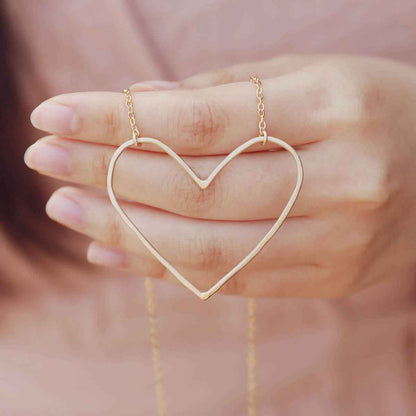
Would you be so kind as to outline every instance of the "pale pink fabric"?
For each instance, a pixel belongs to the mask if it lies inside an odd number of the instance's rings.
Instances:
[[[235,63],[266,58],[289,52],[336,52],[380,55],[416,63],[416,4],[414,0],[389,1],[293,0],[252,1],[248,0],[56,1],[8,0],[8,12],[21,39],[22,53],[19,58],[19,78],[27,105],[33,107],[47,97],[65,92],[85,90],[120,90],[131,83],[148,79],[180,79],[195,73]],[[258,300],[258,388],[259,416],[354,415],[416,415],[416,301],[414,276],[396,276],[391,280],[345,300]],[[142,278],[118,276],[113,272],[100,271],[102,282],[69,298],[46,299],[41,307],[21,311],[9,322],[0,349],[0,413],[13,416],[75,416],[152,415],[156,412]],[[242,415],[245,411],[246,300],[235,297],[219,297],[202,304],[181,288],[156,282],[157,298],[169,415]],[[61,270],[62,275],[76,275],[77,270]],[[86,274],[85,279],[98,279]]]

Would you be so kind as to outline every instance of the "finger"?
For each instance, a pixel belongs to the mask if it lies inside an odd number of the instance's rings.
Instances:
[[[260,152],[240,155],[218,175],[208,188],[201,190],[175,160],[168,155],[127,149],[117,162],[114,178],[114,188],[119,195],[127,199],[175,213],[195,218],[227,220],[248,220],[276,218],[283,209],[295,187],[297,176],[296,165],[291,155],[285,152]],[[97,145],[51,136],[40,140],[30,147],[25,154],[26,164],[33,169],[57,178],[85,185],[106,188],[108,166],[114,151],[113,146]],[[322,192],[325,190],[315,186],[322,177],[322,152],[320,148],[299,150],[299,155],[303,162],[304,169],[307,174],[299,197],[289,216],[310,215],[317,206],[321,210],[335,201]],[[206,178],[223,159],[223,155],[222,156],[186,157],[185,161],[200,178]],[[330,170],[330,166],[326,165],[326,171]]]
[[[204,89],[143,92],[134,94],[135,113],[142,136],[159,138],[178,153],[188,155],[224,154],[229,152],[248,139],[258,136],[258,119],[255,86],[249,82],[240,82]],[[118,93],[95,92],[68,94],[52,98],[39,106],[32,114],[32,122],[36,127],[54,133],[86,141],[117,145],[131,138],[131,132],[126,110],[124,94]],[[281,138],[293,145],[306,144],[320,139],[325,136],[325,130],[330,124],[322,114],[326,96],[321,90],[322,83],[317,83],[317,75],[312,71],[299,71],[279,78],[263,81],[268,135]],[[266,150],[260,144],[249,149],[255,151]],[[144,145],[143,149],[149,149],[148,145]]]
[[[87,260],[91,263],[124,271],[137,274],[142,276],[146,276],[156,278],[164,278],[167,272],[164,266],[154,258],[153,259],[147,256],[136,253],[132,253],[125,250],[112,247],[99,241],[92,241],[89,246],[87,252]]]
[[[206,271],[207,273],[228,271],[244,258],[264,236],[274,223],[274,221],[252,221],[248,222],[226,221],[207,221],[191,219],[134,204],[122,203],[132,220],[159,252],[176,267]],[[126,250],[153,260],[152,256],[125,224],[105,197],[97,195],[89,191],[66,187],[59,190],[53,194],[47,205],[47,213],[53,219],[75,230],[115,248]],[[288,219],[277,234],[254,260],[258,270],[317,261],[319,235],[323,238],[323,228],[319,221],[315,222],[304,218]]]
[[[230,83],[235,82],[246,81],[252,76],[256,75],[263,79],[272,78],[296,71],[314,62],[319,59],[320,55],[316,54],[304,55],[306,54],[285,54],[271,59],[234,65],[223,69],[205,72],[190,77],[180,82],[181,88],[203,88]],[[131,89],[136,92],[136,86],[140,89],[140,84],[134,84]]]
[[[320,268],[313,264],[308,264],[276,268],[272,270],[253,270],[250,264],[220,289],[222,294],[238,295],[260,297],[292,296],[301,297],[321,296],[326,287],[320,283]],[[124,250],[116,249],[98,241],[93,241],[88,248],[87,258],[90,263],[112,268],[132,274],[166,280],[178,284],[177,279],[155,259],[150,259],[138,254],[133,254]],[[187,276],[196,276],[203,291],[216,283],[214,276],[208,276],[202,271],[187,269],[182,272]]]

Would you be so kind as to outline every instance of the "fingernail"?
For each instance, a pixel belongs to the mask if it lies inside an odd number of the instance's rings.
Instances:
[[[179,88],[180,83],[176,82],[158,80],[154,80],[152,81],[146,81],[141,83],[133,84],[130,88],[131,91],[134,92],[150,91],[159,90],[170,90]]]
[[[49,217],[54,220],[62,224],[72,227],[78,228],[82,226],[82,210],[80,206],[74,200],[70,199],[59,193],[54,193],[47,203],[46,207],[46,211]]]
[[[92,263],[104,266],[118,268],[123,268],[127,267],[127,257],[125,253],[121,251],[110,248],[104,247],[97,244],[92,243],[88,248],[87,257],[88,261]]]
[[[41,130],[57,134],[68,135],[76,133],[78,126],[78,117],[70,107],[62,105],[49,101],[48,101],[41,104],[34,109],[30,117],[33,126]]]
[[[38,141],[29,147],[24,154],[24,160],[27,166],[35,170],[48,174],[60,176],[66,176],[69,172],[69,154],[68,150],[60,146],[41,141]]]

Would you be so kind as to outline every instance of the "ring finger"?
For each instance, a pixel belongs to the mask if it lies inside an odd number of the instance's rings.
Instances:
[[[273,225],[274,221],[251,221],[247,222],[227,221],[210,221],[191,219],[131,203],[121,203],[123,207],[137,226],[162,255],[176,267],[202,271],[206,275],[228,271],[244,258]],[[122,249],[142,256],[149,261],[154,261],[153,257],[140,242],[135,235],[123,222],[106,198],[89,191],[67,187],[59,190],[53,194],[47,205],[48,215],[53,219],[96,240],[103,242],[113,247]],[[318,262],[317,255],[320,251],[318,241],[324,241],[327,231],[321,221],[304,218],[293,218],[285,222],[277,234],[253,261],[257,270],[264,270],[306,263]]]

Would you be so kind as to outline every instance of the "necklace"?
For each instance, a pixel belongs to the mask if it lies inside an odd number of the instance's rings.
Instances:
[[[204,301],[214,294],[230,279],[250,262],[262,249],[278,230],[286,218],[295,202],[302,186],[303,176],[303,169],[299,156],[291,146],[282,140],[277,138],[268,136],[266,130],[264,98],[261,80],[257,77],[251,77],[250,81],[256,85],[256,94],[258,102],[257,108],[259,119],[259,136],[248,140],[233,151],[218,165],[206,179],[199,178],[178,154],[169,147],[159,140],[147,137],[140,137],[140,133],[136,123],[131,92],[128,88],[125,91],[129,120],[132,131],[132,139],[120,145],[114,153],[109,165],[107,177],[107,189],[111,203],[123,220],[155,258],[168,270],[186,287]],[[297,170],[297,181],[291,196],[277,220],[266,234],[247,256],[207,291],[201,291],[196,287],[162,256],[140,231],[121,207],[118,202],[113,189],[113,179],[116,162],[124,150],[132,146],[140,146],[144,143],[150,143],[157,146],[174,159],[188,174],[191,178],[202,190],[207,188],[224,167],[238,155],[248,148],[259,143],[264,145],[269,141],[279,145],[289,152],[296,162]],[[167,412],[157,322],[156,305],[152,281],[148,276],[145,280],[146,300],[153,364],[154,377],[158,411],[158,416],[167,416]],[[247,416],[256,416],[257,412],[256,405],[256,345],[255,341],[256,319],[256,306],[254,298],[249,298],[247,304]]]

